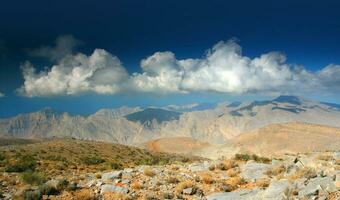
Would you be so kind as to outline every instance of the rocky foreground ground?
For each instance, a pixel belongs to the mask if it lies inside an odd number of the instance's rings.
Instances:
[[[118,170],[113,170],[94,173],[85,173],[80,176],[57,176],[38,186],[31,185],[19,188],[10,186],[10,181],[4,177],[10,177],[9,173],[2,173],[2,199],[9,199],[15,198],[36,199],[120,199],[124,200],[131,199],[144,199],[148,200],[165,199],[190,199],[204,200],[253,199],[281,200],[288,199],[340,199],[340,152],[319,152],[315,153],[296,155],[285,155],[280,158],[272,159],[245,154],[238,154],[231,158],[226,158],[213,161],[209,160],[190,163],[175,163],[163,165],[144,165]]]

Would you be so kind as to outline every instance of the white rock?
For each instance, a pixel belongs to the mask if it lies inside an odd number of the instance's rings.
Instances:
[[[106,184],[104,185],[103,185],[99,188],[101,188],[101,192],[102,194],[106,192],[110,192],[119,193],[126,194],[128,193],[128,189],[124,187],[121,187],[113,185]]]
[[[255,181],[258,179],[266,178],[268,177],[265,173],[270,167],[272,165],[267,164],[252,162],[248,162],[242,167],[242,171],[240,174],[241,177],[247,180]]]
[[[102,175],[102,178],[100,178],[104,181],[113,180],[119,178],[121,178],[122,174],[122,171],[114,171],[112,172],[103,173]]]

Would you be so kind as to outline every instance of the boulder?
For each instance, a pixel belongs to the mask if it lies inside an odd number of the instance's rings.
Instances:
[[[265,173],[270,167],[272,165],[267,164],[252,162],[247,162],[241,169],[242,172],[240,174],[241,177],[247,180],[254,182],[258,179],[266,178],[268,177]]]
[[[247,189],[243,189],[238,191],[232,192],[227,192],[215,193],[207,196],[207,200],[244,200],[248,200],[255,199],[256,197],[256,196],[260,190],[258,189],[251,190]]]
[[[333,180],[329,177],[316,177],[318,178],[311,179],[307,185],[306,186],[306,187],[299,191],[299,198],[308,197],[310,197],[314,195],[315,194],[325,193],[325,192],[329,193],[337,191]]]
[[[193,172],[198,172],[205,171],[209,170],[209,166],[210,166],[209,162],[206,162],[206,161],[202,163],[195,163],[191,165],[189,165],[189,170]]]
[[[290,185],[288,180],[280,180],[278,181],[272,181],[268,188],[264,191],[261,199],[268,200],[283,200],[287,199],[287,192],[289,191],[290,187]]]
[[[126,194],[128,193],[128,189],[124,187],[117,186],[108,184],[104,184],[106,185],[103,185],[100,187],[101,191],[102,194],[106,192],[110,192],[117,193]]]
[[[113,171],[111,172],[103,173],[102,176],[101,180],[102,179],[104,181],[113,180],[119,178],[121,178],[122,174],[122,171]]]

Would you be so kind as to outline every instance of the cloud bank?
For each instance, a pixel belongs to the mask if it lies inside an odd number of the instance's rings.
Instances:
[[[6,96],[4,94],[0,92],[0,98]]]
[[[141,61],[140,66],[143,72],[129,74],[118,58],[102,49],[97,49],[89,56],[79,53],[69,52],[61,54],[57,50],[60,45],[57,40],[56,48],[49,47],[47,52],[54,52],[49,54],[57,63],[45,71],[37,72],[34,66],[28,61],[22,65],[24,84],[19,90],[21,94],[29,97],[63,95],[74,95],[89,92],[94,92],[100,94],[113,94],[127,92],[143,92],[159,94],[199,92],[212,92],[234,94],[261,94],[265,95],[278,94],[300,94],[311,92],[315,92],[323,94],[335,94],[340,92],[340,65],[331,64],[316,72],[310,72],[303,67],[286,63],[286,56],[279,52],[269,52],[252,59],[242,54],[242,48],[233,40],[217,42],[202,58],[190,58],[181,60],[177,59],[174,53],[168,51],[164,52],[157,52]]]

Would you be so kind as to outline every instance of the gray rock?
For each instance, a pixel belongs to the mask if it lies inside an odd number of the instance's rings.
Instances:
[[[192,187],[184,189],[183,189],[182,193],[183,191],[183,194],[192,195],[194,191]]]
[[[324,193],[325,191],[329,192],[333,192],[337,191],[333,180],[329,177],[316,177],[318,178],[311,179],[307,185],[306,186],[306,187],[299,191],[299,198],[306,197],[310,197],[317,193]]]
[[[256,199],[256,196],[260,190],[256,189],[252,190],[244,189],[234,192],[228,192],[216,193],[206,196],[207,200],[249,200]]]
[[[56,188],[59,182],[59,180],[53,179],[48,181],[45,183],[45,184],[51,187],[52,187]]]
[[[114,179],[121,178],[122,174],[122,171],[112,171],[114,172],[110,172],[102,174],[102,178],[100,178],[104,181],[112,180]]]
[[[333,155],[333,159],[336,160],[340,160],[340,152],[335,152]]]
[[[107,185],[103,185],[99,188],[101,188],[101,192],[102,194],[106,192],[111,192],[118,193],[127,194],[129,190],[127,188],[113,185],[105,184]]]
[[[195,163],[189,166],[189,170],[193,172],[198,172],[210,170],[209,169],[210,164],[209,163],[205,161],[204,163]]]
[[[287,180],[281,180],[277,181],[272,181],[268,188],[265,190],[263,194],[261,199],[268,200],[283,200],[287,199],[287,192],[289,191],[290,187],[289,181]]]
[[[252,162],[248,162],[242,167],[242,171],[240,174],[241,177],[247,180],[255,181],[258,179],[265,178],[269,177],[264,173],[270,168],[271,165],[267,164]]]

